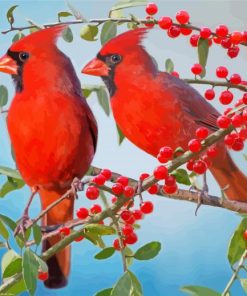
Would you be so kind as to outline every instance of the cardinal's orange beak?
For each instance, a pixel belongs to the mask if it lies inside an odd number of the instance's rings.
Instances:
[[[9,74],[17,74],[17,68],[18,68],[16,63],[12,58],[7,55],[4,55],[4,56],[0,58],[0,72],[3,72]]]
[[[81,72],[85,74],[97,76],[108,76],[109,71],[109,67],[102,61],[96,58],[91,61],[83,68]]]

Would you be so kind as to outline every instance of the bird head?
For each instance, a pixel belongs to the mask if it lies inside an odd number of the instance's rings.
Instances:
[[[117,85],[126,82],[126,77],[130,82],[139,75],[144,74],[145,70],[148,69],[147,73],[155,71],[156,67],[154,64],[152,59],[145,50],[142,44],[142,41],[149,29],[143,28],[139,28],[134,30],[128,31],[115,37],[105,44],[95,58],[88,63],[82,70],[81,72],[85,74],[97,76],[101,76],[108,88],[112,96],[116,89]]]
[[[4,56],[0,58],[0,72],[11,74],[15,82],[20,83],[22,80],[22,76],[26,65],[32,64],[32,62],[39,60],[45,59],[48,54],[49,50],[56,48],[56,41],[61,32],[67,27],[63,25],[60,25],[40,30],[33,33],[19,40],[11,45],[7,52]],[[33,69],[35,64],[33,63]],[[40,69],[36,69],[37,72]],[[19,88],[21,87],[19,84]],[[18,91],[18,84],[17,89]]]

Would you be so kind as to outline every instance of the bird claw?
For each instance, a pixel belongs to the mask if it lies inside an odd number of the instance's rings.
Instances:
[[[78,195],[77,192],[79,191],[83,191],[84,189],[84,185],[85,185],[80,179],[76,177],[76,179],[75,177],[71,185],[71,188],[73,192],[73,196],[77,199],[78,199]]]
[[[14,231],[14,236],[16,236],[20,234],[24,235],[23,236],[24,239],[25,237],[25,233],[27,229],[31,226],[33,222],[32,219],[30,219],[28,215],[24,214],[20,220],[17,226]]]
[[[197,213],[200,207],[203,203],[203,199],[202,198],[203,196],[207,196],[208,198],[208,190],[209,192],[208,186],[206,180],[206,174],[204,174],[203,179],[203,186],[201,190],[198,190],[197,188],[198,195],[197,206],[195,212],[196,217],[197,215]]]
[[[143,201],[142,191],[142,187],[143,181],[141,180],[139,180],[137,184],[136,191],[136,192],[138,195],[140,199],[140,205],[142,205]]]

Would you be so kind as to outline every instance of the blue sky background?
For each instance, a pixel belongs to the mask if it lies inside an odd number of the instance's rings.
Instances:
[[[135,262],[131,268],[142,282],[144,290],[144,295],[169,296],[183,295],[178,289],[184,285],[204,285],[222,292],[231,275],[231,270],[226,258],[227,247],[230,236],[240,220],[238,216],[226,210],[202,206],[197,217],[194,216],[195,205],[187,202],[174,201],[159,197],[152,197],[145,195],[146,200],[151,199],[155,202],[155,209],[153,215],[147,217],[142,223],[142,229],[138,231],[139,241],[134,248],[153,240],[161,241],[162,249],[158,257],[151,261],[143,262]],[[122,273],[121,259],[118,254],[106,261],[96,261],[93,257],[99,250],[87,241],[73,244],[71,276],[69,286],[60,290],[48,290],[44,288],[43,283],[39,283],[36,295],[78,295],[91,296],[97,291],[113,285]],[[156,160],[139,149],[126,140],[119,148],[117,141],[117,135],[112,117],[107,118],[99,106],[94,95],[88,99],[99,124],[99,145],[93,164],[100,167],[107,167],[124,175],[136,177],[143,171],[150,172],[157,164]],[[241,30],[246,29],[246,17],[247,1],[187,1],[157,1],[160,10],[159,16],[165,15],[174,16],[178,10],[185,9],[190,13],[193,24],[200,26],[206,25],[215,28],[218,24],[225,23],[233,30]],[[164,61],[169,57],[175,62],[175,69],[185,78],[191,77],[190,68],[197,60],[196,50],[190,47],[187,37],[182,37],[175,40],[168,39],[165,32],[157,29],[152,31],[145,42],[148,51],[157,59],[160,69],[164,69]],[[1,1],[0,20],[0,31],[8,28],[5,13],[10,6],[18,4],[19,6],[15,13],[16,25],[26,25],[26,18],[32,19],[39,24],[56,21],[57,12],[67,10],[66,4],[62,1]],[[80,69],[94,56],[101,47],[100,42],[88,42],[79,38],[80,24],[72,27],[74,34],[74,42],[69,44],[59,39],[59,47],[70,57],[83,84],[90,84],[102,83],[99,78],[84,76],[80,73]],[[225,65],[234,73],[240,73],[246,81],[246,67],[247,53],[246,48],[242,48],[240,55],[237,59],[231,60],[226,56],[226,52],[218,46],[213,46],[210,51],[207,72],[207,77],[215,79],[215,67]],[[26,186],[23,190],[10,194],[0,201],[0,212],[16,219],[20,217],[29,194],[29,190]],[[111,7],[116,1],[71,1],[72,4],[79,9],[86,18],[106,17]],[[5,123],[5,115],[0,115],[0,165],[14,167],[10,152],[10,145]],[[0,55],[4,54],[11,43],[14,33],[0,36]],[[10,77],[0,73],[0,83],[8,86],[10,97],[15,93]],[[233,157],[240,167],[246,172],[246,163],[241,153],[234,153]],[[210,194],[219,194],[218,186],[210,175],[209,180]],[[130,12],[140,17],[144,17],[144,7],[125,10],[126,16]],[[31,213],[34,217],[40,211],[38,198],[32,205]],[[238,282],[233,288],[233,295],[244,295]],[[89,204],[82,193],[82,198],[76,202],[76,207]],[[206,86],[198,87],[199,91],[205,92]],[[127,29],[124,25],[119,28],[119,32]],[[240,93],[235,91],[236,98],[240,98]],[[220,109],[219,103],[213,102],[216,107]],[[4,178],[0,176],[0,182],[4,183]],[[108,240],[110,245],[113,238]]]

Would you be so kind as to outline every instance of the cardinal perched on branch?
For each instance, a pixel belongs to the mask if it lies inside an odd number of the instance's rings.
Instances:
[[[83,73],[102,77],[111,95],[111,105],[116,122],[125,136],[139,148],[156,157],[161,147],[168,146],[174,149],[181,146],[186,151],[189,142],[199,127],[206,127],[212,132],[218,129],[216,122],[219,115],[218,111],[213,107],[193,88],[182,80],[167,73],[160,72],[153,60],[141,44],[143,38],[148,29],[139,28],[122,34],[111,40],[101,49],[96,58],[87,64],[82,71]],[[247,202],[247,179],[244,175],[236,166],[227,151],[222,141],[218,146],[218,156],[214,159],[210,169],[220,186],[225,192],[229,199]]]
[[[9,110],[7,123],[11,140],[15,153],[17,166],[24,180],[33,190],[37,189],[41,197],[42,209],[45,209],[69,189],[74,178],[81,178],[87,171],[95,153],[97,138],[97,125],[94,117],[85,99],[83,98],[79,81],[69,58],[58,49],[56,45],[57,39],[66,26],[57,26],[51,28],[38,31],[14,43],[0,60],[0,71],[11,74],[15,84],[16,92]],[[49,277],[44,284],[51,288],[58,288],[66,285],[70,267],[70,248],[67,247],[48,260]],[[73,218],[73,211],[74,197],[63,201],[49,211],[43,219],[43,225],[61,224]],[[43,245],[43,252],[59,241],[60,237],[53,237],[46,240]]]

